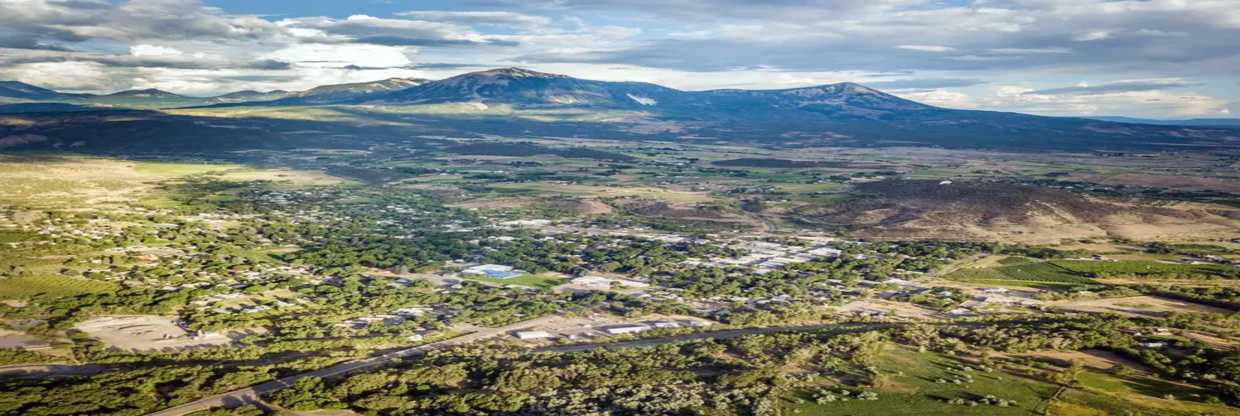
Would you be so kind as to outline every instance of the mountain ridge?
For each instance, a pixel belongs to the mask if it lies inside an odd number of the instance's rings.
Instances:
[[[358,106],[347,111],[362,125],[376,121],[406,123],[398,117],[416,117],[423,127],[466,134],[641,137],[646,138],[763,142],[783,146],[839,145],[846,146],[891,146],[896,145],[1018,149],[1044,148],[1077,149],[1158,148],[1173,146],[1235,147],[1240,141],[1240,128],[1225,126],[1194,127],[1123,123],[1075,117],[1053,117],[1007,112],[943,108],[910,100],[853,82],[768,90],[723,89],[684,91],[651,83],[590,80],[517,68],[499,68],[467,73],[435,81],[413,78],[396,78],[367,82],[328,85],[290,93],[213,100],[171,95],[157,90],[136,90],[128,96],[94,96],[69,102],[124,108],[196,108],[206,110],[217,107],[316,106]],[[435,105],[455,103],[479,104],[400,116],[394,112],[370,107]],[[505,108],[503,112],[489,113],[492,103]],[[537,120],[519,116],[528,110]],[[592,115],[563,118],[560,114]],[[143,98],[157,95],[163,99]]]

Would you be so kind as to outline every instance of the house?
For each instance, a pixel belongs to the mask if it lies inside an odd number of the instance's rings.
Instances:
[[[644,324],[630,324],[628,325],[622,325],[609,327],[604,329],[605,332],[611,335],[633,334],[643,332],[652,329],[651,326]]]
[[[463,274],[476,275],[496,279],[508,279],[522,275],[525,273],[510,266],[491,264],[485,264],[469,267],[462,271]]]
[[[670,321],[656,321],[651,324],[656,328],[679,328],[680,324],[676,322]]]
[[[814,256],[825,257],[837,257],[843,252],[840,250],[827,247],[823,247],[821,248],[817,248],[809,251],[806,253]]]
[[[520,340],[528,340],[547,339],[555,337],[546,331],[536,330],[529,331],[518,331],[513,334]]]
[[[960,308],[950,310],[945,313],[950,316],[965,316],[972,315],[972,312],[966,309]]]

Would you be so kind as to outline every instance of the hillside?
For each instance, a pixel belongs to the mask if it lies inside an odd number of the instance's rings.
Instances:
[[[794,215],[801,223],[844,226],[865,237],[891,239],[928,238],[950,235],[960,239],[1044,244],[1076,239],[1105,238],[1172,241],[1229,237],[1240,225],[1240,210],[1221,206],[1188,203],[1159,204],[1092,197],[1066,190],[995,181],[885,180],[854,185],[847,203],[826,206],[810,205],[799,207]]]
[[[17,100],[43,101],[71,99],[73,97],[48,89],[16,81],[0,81],[0,98],[5,98]]]

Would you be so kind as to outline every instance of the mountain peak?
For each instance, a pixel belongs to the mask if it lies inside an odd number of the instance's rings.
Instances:
[[[567,78],[563,75],[553,74],[540,72],[518,67],[510,67],[506,68],[499,68],[469,73],[460,75],[457,77],[476,77],[480,76],[495,77],[528,78]]]
[[[48,89],[18,81],[0,81],[0,97],[18,98],[25,99],[41,99],[54,98],[60,95],[58,92]]]

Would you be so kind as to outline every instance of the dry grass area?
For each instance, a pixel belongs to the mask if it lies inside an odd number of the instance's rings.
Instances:
[[[1150,371],[1149,367],[1111,352],[1099,350],[1084,350],[1082,351],[1040,351],[1018,354],[994,353],[997,357],[1026,358],[1031,358],[1036,360],[1049,361],[1062,366],[1066,366],[1073,362],[1079,363],[1084,367],[1102,370],[1107,370],[1118,364],[1143,371]]]
[[[222,180],[239,181],[263,180],[291,186],[318,186],[338,184],[344,180],[316,171],[251,168],[229,164],[142,162],[80,156],[12,156],[0,155],[0,183],[6,184],[0,190],[0,205],[34,209],[77,207],[94,207],[131,202],[145,196],[160,182],[195,175],[212,175]]]
[[[27,334],[23,332],[0,328],[0,349],[40,349],[49,348],[49,344],[44,339]]]
[[[161,177],[137,171],[132,163],[114,160],[78,157],[40,157],[36,158],[4,156],[0,155],[0,182],[5,184],[0,190],[0,205],[33,208],[49,208],[71,206],[96,205],[123,202],[133,199],[136,195],[151,187],[151,182]]]
[[[851,192],[858,195],[845,203],[823,206],[811,205],[798,208],[796,214],[812,223],[843,224],[857,228],[859,236],[884,239],[961,237],[979,240],[1032,244],[1050,244],[1074,240],[1119,238],[1141,241],[1190,241],[1230,239],[1240,231],[1240,209],[1200,203],[1142,204],[1091,197],[1063,190],[997,182],[977,181],[890,180],[855,184]]]
[[[1140,317],[1161,316],[1167,313],[1179,312],[1229,314],[1230,311],[1220,308],[1182,301],[1149,296],[1130,297],[1049,302],[1045,305],[1049,307],[1083,312],[1110,313]]]
[[[1207,190],[1240,194],[1240,180],[1223,178],[1176,175],[1162,175],[1135,173],[1123,173],[1112,175],[1098,175],[1094,174],[1074,176],[1073,178],[1089,182],[1112,185],[1123,185],[1174,189],[1197,190]]]
[[[225,345],[233,341],[227,335],[214,333],[198,336],[192,336],[173,322],[174,318],[148,315],[102,317],[79,323],[74,328],[98,339],[106,345],[124,350],[143,351],[174,350],[178,349]]]

